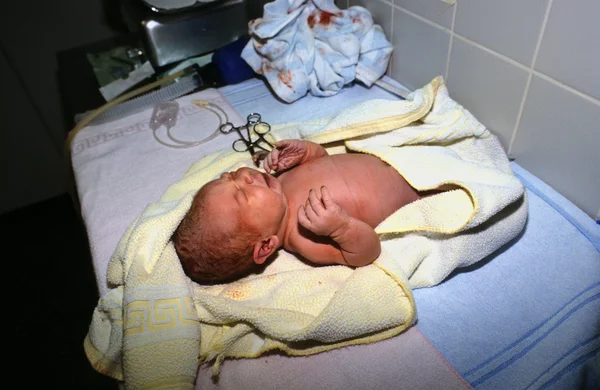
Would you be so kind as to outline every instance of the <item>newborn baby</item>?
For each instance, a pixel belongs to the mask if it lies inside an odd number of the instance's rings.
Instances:
[[[172,238],[177,252],[187,276],[200,283],[224,282],[247,274],[256,264],[263,264],[280,246],[315,264],[340,264],[352,266],[363,266],[369,264],[379,256],[381,250],[379,238],[373,228],[401,207],[421,197],[394,168],[376,157],[364,154],[345,154],[329,156],[323,147],[315,143],[298,140],[285,140],[276,143],[276,148],[268,154],[262,165],[267,173],[275,172],[275,177],[250,168],[241,168],[234,172],[223,173],[219,178],[204,185],[195,196],[191,207]]]

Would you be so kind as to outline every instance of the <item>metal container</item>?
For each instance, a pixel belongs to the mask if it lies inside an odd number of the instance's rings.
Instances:
[[[125,17],[130,29],[135,32],[139,32],[145,44],[145,51],[153,66],[158,68],[193,57],[209,53],[234,41],[248,32],[248,22],[255,18],[262,17],[263,7],[269,0],[219,0],[209,3],[199,3],[195,6],[176,11],[171,10],[167,12],[151,7],[139,0],[123,0],[123,8]]]

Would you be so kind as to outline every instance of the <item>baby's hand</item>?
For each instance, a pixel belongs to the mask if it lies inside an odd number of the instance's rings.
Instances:
[[[339,206],[333,199],[326,186],[322,186],[320,195],[313,189],[309,190],[309,195],[305,205],[299,207],[298,212],[298,220],[301,226],[318,235],[325,236],[329,236],[338,235],[347,227],[350,222],[351,218],[344,209]]]
[[[284,140],[276,143],[274,149],[268,154],[263,163],[263,167],[268,174],[272,171],[279,172],[293,167],[301,163],[305,157],[307,152],[307,146],[305,142],[300,140]]]

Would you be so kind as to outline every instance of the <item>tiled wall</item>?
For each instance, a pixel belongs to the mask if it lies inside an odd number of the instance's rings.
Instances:
[[[594,218],[600,218],[600,30],[597,23],[600,12],[600,0],[457,0],[454,6],[438,0],[337,0],[340,7],[360,5],[368,9],[394,45],[394,52],[388,74],[411,89],[419,88],[438,75],[444,75],[451,96],[468,109],[500,139],[508,153],[521,165],[552,186]]]

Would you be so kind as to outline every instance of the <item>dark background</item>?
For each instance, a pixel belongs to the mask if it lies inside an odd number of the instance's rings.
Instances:
[[[65,168],[63,156],[63,145],[66,133],[72,124],[65,120],[64,99],[61,92],[59,57],[63,54],[111,39],[117,39],[128,32],[121,10],[121,0],[64,0],[53,2],[42,0],[31,0],[24,2],[3,2],[0,12],[0,125],[0,180],[3,189],[0,193],[0,215],[42,201],[61,195],[66,192]],[[81,72],[90,71],[85,64],[69,70],[61,77],[73,83],[81,83]],[[98,91],[94,89],[83,95],[83,99]]]
[[[32,0],[24,2],[4,2],[0,11],[0,183],[0,229],[4,251],[3,259],[9,268],[2,273],[9,278],[6,300],[10,303],[5,316],[11,315],[7,332],[9,368],[4,379],[13,383],[15,388],[117,389],[117,382],[94,371],[84,355],[83,343],[98,297],[85,230],[66,189],[66,166],[63,157],[63,143],[70,125],[65,110],[61,89],[59,56],[67,57],[91,44],[119,38],[128,32],[122,21],[119,0],[63,0],[59,1]],[[76,83],[87,69],[74,67],[65,78]]]
[[[10,245],[12,254],[2,256],[10,268],[4,274],[10,277],[8,296],[9,309],[5,314],[15,315],[5,336],[9,346],[8,354],[9,366],[5,380],[15,384],[10,388],[85,389],[118,389],[117,381],[95,372],[84,355],[83,344],[98,297],[85,232],[68,195],[61,195],[0,216],[0,228],[6,248]]]

